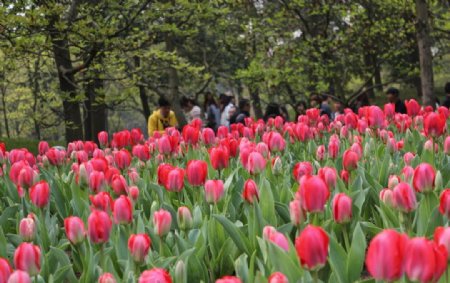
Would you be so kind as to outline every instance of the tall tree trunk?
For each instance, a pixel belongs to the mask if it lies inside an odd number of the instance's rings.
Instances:
[[[372,55],[372,62],[374,70],[374,77],[375,85],[377,86],[375,89],[380,92],[384,91],[383,90],[381,73],[381,69],[380,66],[377,61],[377,57],[376,55]]]
[[[107,107],[105,101],[104,81],[97,75],[93,81],[93,90],[91,98],[92,98],[91,103],[91,134],[92,140],[98,143],[98,133],[102,131],[107,131]]]
[[[7,137],[10,138],[9,124],[8,123],[6,103],[5,97],[6,95],[6,90],[3,86],[1,89],[2,99],[3,115],[5,127]]]
[[[177,70],[172,66],[168,67],[169,87],[169,99],[172,103],[172,106],[178,121],[180,128],[187,124],[187,122],[183,111],[180,105],[179,93],[178,90],[179,82]],[[174,40],[172,35],[167,34],[165,39],[166,49],[169,52],[174,52],[175,50]]]
[[[150,108],[148,103],[148,99],[145,86],[144,85],[142,80],[140,78],[138,85],[140,98],[142,105],[143,110],[143,114],[146,120],[148,119],[151,113],[150,112]],[[134,64],[136,69],[139,69],[141,65],[140,62],[140,57],[138,56],[134,56]]]
[[[92,126],[91,128],[93,118],[92,115],[92,102],[95,97],[95,89],[94,83],[93,81],[89,81],[86,85],[85,94],[86,100],[85,98],[84,105],[84,115],[83,119],[84,129],[84,140],[92,140]]]
[[[249,87],[250,97],[251,97],[253,109],[255,113],[256,118],[259,119],[263,117],[263,115],[260,98],[258,89],[255,87]]]
[[[49,28],[55,62],[58,74],[60,90],[63,96],[63,104],[66,142],[70,142],[75,140],[79,140],[83,138],[81,115],[79,103],[76,98],[76,87],[73,72],[66,72],[73,68],[70,53],[68,41],[65,35],[61,34],[58,29],[54,26],[55,22],[53,19],[53,23],[50,23]]]
[[[419,52],[420,64],[420,71],[422,94],[422,105],[428,105],[435,106],[435,97],[433,93],[434,82],[433,81],[433,72],[431,46],[430,28],[429,21],[427,0],[416,0],[416,33]]]
[[[40,65],[41,54],[40,53],[37,59],[34,64],[34,69],[32,73],[31,70],[28,70],[29,77],[29,81],[31,85],[32,92],[34,100],[33,103],[33,120],[37,138],[38,140],[42,140],[41,139],[40,127],[38,119],[36,118],[37,112],[38,100],[40,92],[39,78],[38,77]]]

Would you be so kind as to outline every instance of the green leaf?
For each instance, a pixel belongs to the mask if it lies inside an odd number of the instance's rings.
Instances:
[[[349,282],[353,282],[360,278],[361,273],[364,265],[365,253],[366,248],[367,244],[365,236],[358,222],[354,230],[351,247],[348,255],[347,262],[347,270],[348,278]]]
[[[347,261],[347,255],[345,251],[342,246],[338,243],[333,235],[330,235],[329,239],[330,249],[330,255],[329,260],[332,271],[335,273],[336,277],[339,280],[337,281],[341,283],[352,282],[348,280],[346,261]]]
[[[275,269],[274,271],[278,271],[284,274],[289,278],[289,282],[297,282],[298,279],[302,277],[303,271],[298,260],[294,262],[286,251],[272,243],[268,242],[267,244],[268,248],[269,261]]]
[[[242,232],[234,224],[225,217],[221,215],[214,214],[213,217],[218,220],[227,232],[240,251],[245,253],[250,256],[250,251],[249,247],[250,245],[248,240]]]
[[[1,214],[0,219],[0,227],[5,227],[6,224],[9,218],[11,218],[17,213],[19,206],[17,205],[13,206],[11,206],[6,208]]]

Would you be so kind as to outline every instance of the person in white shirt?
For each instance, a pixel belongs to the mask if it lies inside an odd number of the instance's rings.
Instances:
[[[195,119],[202,119],[202,112],[201,108],[197,105],[196,105],[195,101],[191,98],[186,97],[182,97],[180,101],[180,104],[184,111],[185,111],[185,115],[188,123],[190,123]]]
[[[236,110],[235,106],[231,103],[232,97],[224,94],[220,94],[220,102],[222,111],[221,116],[221,125],[224,126],[229,127],[230,125],[230,117],[234,114]]]

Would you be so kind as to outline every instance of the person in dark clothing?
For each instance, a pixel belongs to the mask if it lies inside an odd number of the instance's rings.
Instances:
[[[275,118],[282,115],[280,109],[279,105],[276,103],[269,103],[266,108],[265,114],[264,117],[264,121],[266,121],[266,123],[269,118]]]
[[[331,117],[331,109],[327,102],[323,103],[322,100],[322,99],[319,95],[315,94],[312,94],[310,97],[310,104],[312,108],[319,108],[320,110],[320,115],[327,115],[330,119]],[[326,98],[328,97],[326,96],[325,96]]]
[[[298,102],[295,107],[296,115],[296,122],[298,118],[298,117],[306,114],[306,110],[308,109],[307,105],[305,101],[302,100]]]
[[[248,99],[241,99],[239,102],[239,108],[233,116],[231,116],[230,120],[230,124],[244,123],[245,118],[250,117],[250,107],[251,109],[250,103]]]
[[[394,103],[395,105],[395,112],[397,113],[406,114],[407,112],[406,106],[405,106],[404,102],[400,100],[399,95],[399,90],[395,88],[392,87],[388,89],[386,93],[389,103]]]
[[[450,82],[447,82],[445,86],[445,90],[446,96],[444,101],[442,105],[443,106],[448,107],[446,108],[450,108]]]

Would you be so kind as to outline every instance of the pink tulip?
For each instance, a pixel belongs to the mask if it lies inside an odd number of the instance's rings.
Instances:
[[[288,279],[283,273],[279,272],[275,272],[271,274],[268,279],[268,283],[289,283],[289,281]]]
[[[134,261],[139,262],[143,262],[148,254],[150,249],[151,244],[151,240],[149,236],[146,234],[132,234],[129,238],[128,244],[128,248],[131,254]]]
[[[172,279],[170,275],[166,270],[159,268],[152,268],[154,269],[144,271],[140,276],[139,279],[138,283],[172,283]]]
[[[36,232],[36,226],[35,215],[31,213],[25,218],[24,218],[20,221],[19,228],[19,233],[23,240],[27,242],[30,242],[34,240]]]
[[[30,276],[27,272],[20,270],[16,270],[10,275],[8,280],[7,283],[30,283],[32,282]]]
[[[108,144],[108,133],[106,131],[102,131],[100,132],[99,132],[97,136],[100,144],[102,147],[106,147]]]
[[[37,183],[30,188],[30,199],[33,204],[38,207],[41,208],[45,207],[49,202],[50,196],[50,188],[47,182],[43,180]]]
[[[289,249],[289,245],[287,239],[285,235],[277,231],[274,227],[270,226],[265,226],[263,230],[263,237],[264,239],[273,243],[281,248],[286,251],[290,250]]]
[[[332,207],[333,217],[335,222],[340,224],[345,223],[350,221],[352,217],[352,199],[348,196],[343,193],[340,193],[335,195],[332,202]]]
[[[2,258],[0,258],[0,283],[5,283],[9,280],[8,279],[13,272],[13,271],[9,263],[6,259]]]
[[[73,216],[64,219],[64,225],[67,239],[73,244],[75,245],[82,242],[84,240],[86,233],[84,223],[79,217]]]
[[[418,192],[427,192],[433,190],[434,186],[435,175],[436,175],[434,168],[429,164],[425,163],[421,163],[414,171],[413,183],[414,189]]]
[[[257,174],[262,172],[265,169],[266,165],[266,159],[258,152],[253,152],[249,154],[246,168],[249,173],[253,175],[253,174]]]
[[[109,216],[106,212],[98,210],[93,210],[88,218],[88,233],[91,241],[95,244],[103,243],[108,242],[112,226],[112,222]]]
[[[187,164],[186,172],[187,178],[189,182],[192,186],[200,186],[204,184],[207,176],[207,170],[208,166],[206,162],[202,160],[189,160]]]
[[[177,218],[178,226],[183,230],[190,229],[192,226],[193,222],[192,215],[189,209],[190,208],[184,207],[186,206],[182,206],[178,208],[177,214]]]
[[[114,175],[113,175],[110,185],[116,195],[122,195],[127,194],[128,188],[127,182],[126,181],[124,177],[120,174],[116,174]]]
[[[320,177],[316,176],[311,176],[303,178],[300,184],[299,188],[299,192],[301,200],[304,210],[311,213],[322,212],[329,197],[330,193],[328,188],[324,181]]]
[[[153,216],[153,221],[155,232],[159,237],[163,237],[165,235],[169,233],[171,226],[172,218],[171,213],[163,209],[159,209],[161,210],[155,212]]]
[[[21,243],[17,248],[14,254],[14,264],[16,269],[25,271],[32,276],[36,275],[40,272],[41,264],[41,251],[39,247],[30,243]]]
[[[259,201],[259,192],[258,188],[256,184],[252,179],[248,179],[244,184],[243,196],[244,200],[251,204],[253,204],[254,200]]]
[[[133,218],[133,206],[131,201],[127,196],[121,195],[119,198],[114,201],[114,206],[113,211],[114,219],[116,224],[127,224],[132,222]]]
[[[411,187],[408,183],[402,182],[401,182],[393,189],[394,205],[395,208],[399,210],[407,213],[415,210],[417,206],[417,202],[414,190]]]
[[[209,203],[217,203],[223,196],[224,192],[224,188],[223,181],[221,180],[207,180],[205,183],[205,193],[206,201]]]

